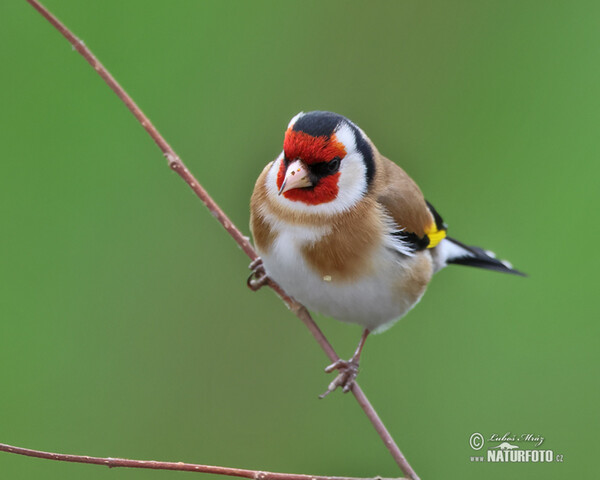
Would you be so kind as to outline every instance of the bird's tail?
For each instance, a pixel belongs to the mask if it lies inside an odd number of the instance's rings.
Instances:
[[[449,242],[445,249],[446,250],[445,261],[448,264],[454,264],[470,266],[523,276],[527,275],[511,267],[513,266],[507,261],[497,259],[493,252],[474,246],[468,246],[450,237],[447,237],[443,240]]]

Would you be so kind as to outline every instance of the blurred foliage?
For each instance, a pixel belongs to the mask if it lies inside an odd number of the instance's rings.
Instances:
[[[261,168],[279,152],[287,120],[300,110],[325,109],[342,113],[363,127],[384,154],[406,168],[449,224],[453,237],[494,250],[531,275],[526,279],[460,267],[448,268],[436,277],[420,305],[389,332],[368,341],[359,380],[420,477],[476,479],[587,477],[592,469],[600,393],[597,378],[599,360],[597,290],[598,126],[600,118],[598,2],[484,1],[433,2],[357,1],[248,1],[46,0],[46,4],[93,49],[149,116],[215,198],[241,228],[247,232],[249,196]],[[330,379],[321,372],[327,360],[301,323],[267,290],[254,294],[245,287],[248,260],[172,171],[148,136],[84,60],[23,0],[0,3],[1,109],[3,160],[0,167],[0,365],[0,441],[59,452],[181,461],[329,475],[398,476],[398,469],[354,401],[338,392],[322,402],[317,399]],[[564,464],[471,464],[470,434],[508,432],[542,434],[546,447],[564,455]],[[179,474],[64,464],[0,454],[2,479],[171,479]],[[361,329],[317,317],[340,354],[350,356]]]

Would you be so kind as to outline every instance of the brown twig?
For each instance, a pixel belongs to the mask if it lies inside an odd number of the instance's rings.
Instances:
[[[0,443],[0,451],[33,457],[75,463],[102,465],[112,468],[118,467],[184,471],[204,473],[247,478],[257,480],[393,480],[376,477],[371,479],[351,477],[335,477],[268,472],[217,466],[203,465],[178,462],[170,462],[135,460],[130,459],[94,457],[88,456],[53,453],[23,448]]]
[[[87,61],[91,65],[129,109],[156,143],[167,159],[169,167],[177,173],[192,189],[248,256],[254,261],[258,256],[249,241],[248,237],[244,236],[191,173],[172,148],[133,100],[80,39],[79,39],[37,0],[26,0],[55,27]],[[357,400],[396,462],[407,477],[413,480],[419,480],[417,475],[404,456],[358,384],[354,383],[352,391]],[[270,279],[268,284],[307,327],[332,362],[340,359],[305,307],[286,294],[280,286]]]

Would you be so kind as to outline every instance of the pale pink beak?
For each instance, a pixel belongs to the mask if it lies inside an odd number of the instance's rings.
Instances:
[[[295,160],[288,166],[284,180],[278,193],[281,194],[292,189],[313,186],[308,174],[308,170],[305,164],[300,160]]]

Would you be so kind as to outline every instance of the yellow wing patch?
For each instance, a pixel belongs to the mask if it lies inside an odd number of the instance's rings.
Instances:
[[[432,248],[438,245],[446,236],[446,230],[438,230],[434,222],[431,226],[424,230],[426,234],[429,238],[430,242],[427,248]]]

